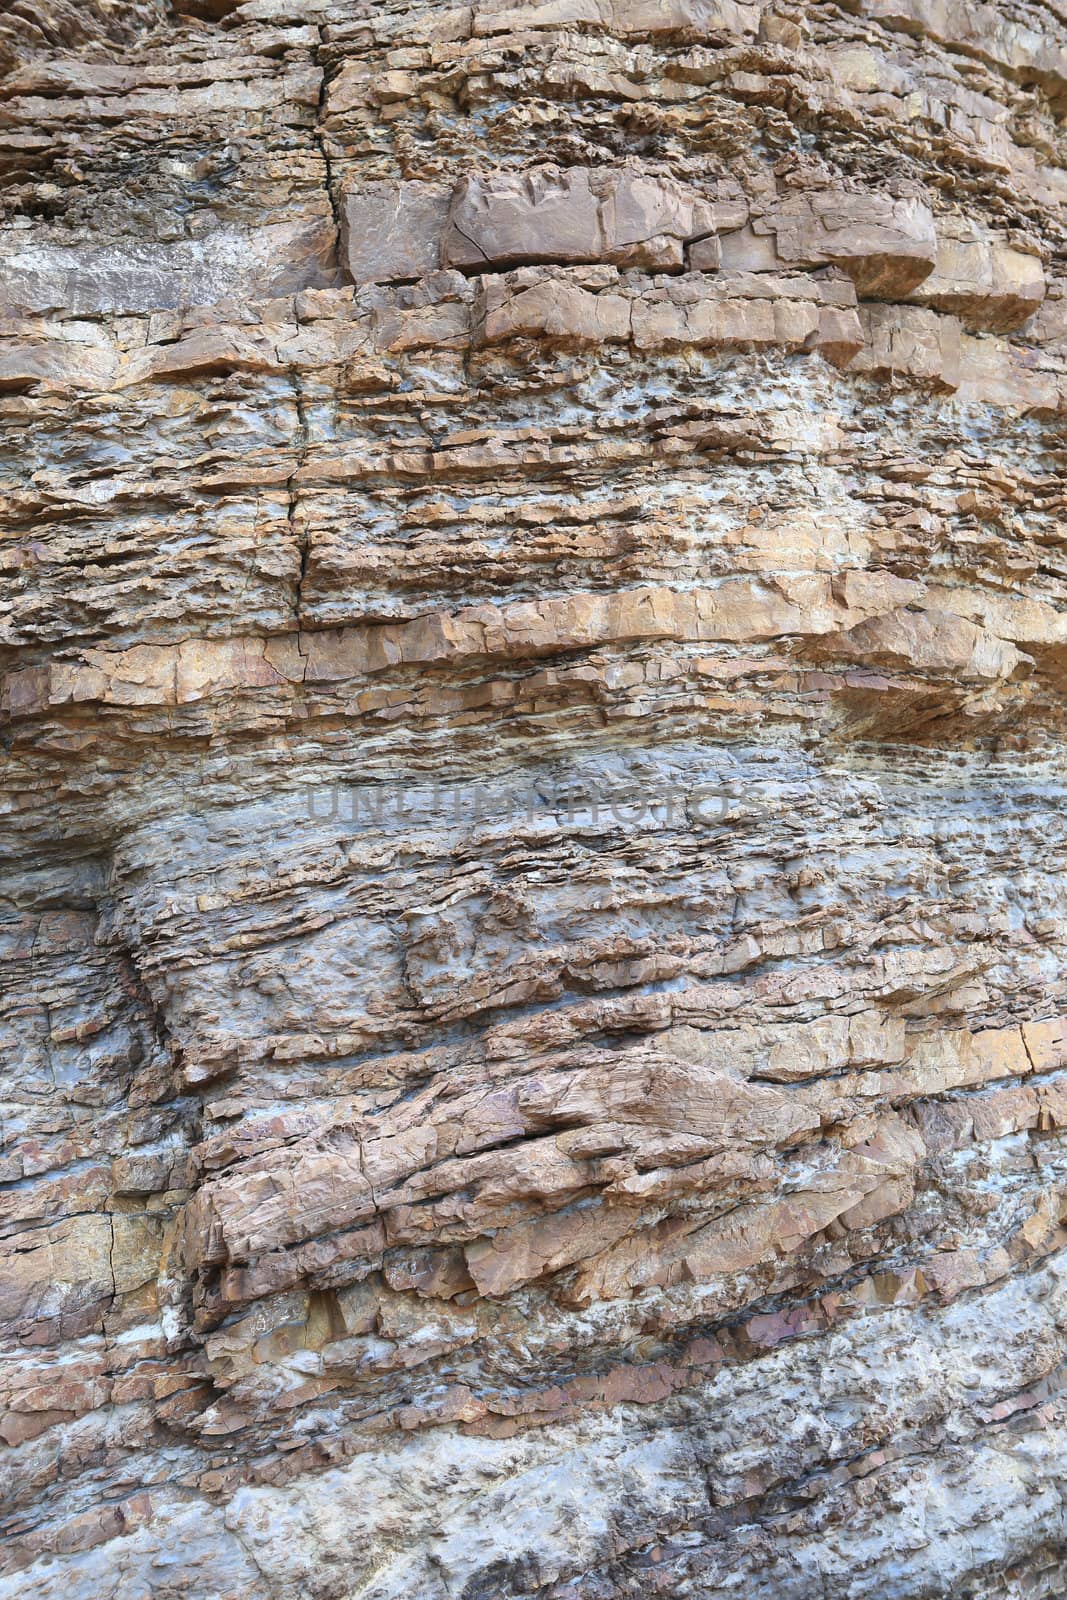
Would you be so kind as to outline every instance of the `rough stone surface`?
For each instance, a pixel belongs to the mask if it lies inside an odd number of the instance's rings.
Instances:
[[[21,1600],[1034,1600],[1067,1594],[1067,915],[1067,533],[1066,13],[1050,0],[472,0],[22,0],[0,8],[0,425],[3,431],[0,856],[0,1597]]]

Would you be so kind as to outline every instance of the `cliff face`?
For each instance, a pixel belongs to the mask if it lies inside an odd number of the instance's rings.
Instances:
[[[1067,1593],[1065,1321],[1067,542],[1064,508],[1067,13],[1052,0],[474,0],[191,0],[179,15],[161,0],[15,0],[1,8],[0,380],[6,512],[2,583],[2,1329],[3,1595],[48,1600],[411,1600],[1047,1596]]]

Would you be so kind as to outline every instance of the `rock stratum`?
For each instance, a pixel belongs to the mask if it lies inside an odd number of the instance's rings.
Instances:
[[[1066,10],[1055,0],[474,0],[186,0],[5,0],[0,9],[0,408],[4,438],[2,887],[2,1596],[43,1600],[867,1600],[930,1596],[1030,1599],[1067,1594],[1067,1227],[1067,561]]]

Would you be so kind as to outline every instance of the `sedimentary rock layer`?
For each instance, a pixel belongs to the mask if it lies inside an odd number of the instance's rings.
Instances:
[[[1067,15],[1049,0],[474,0],[20,1],[0,11],[0,424],[3,434],[0,1219],[0,1595],[50,1600],[629,1600],[632,1596],[1033,1600],[1066,1592],[1067,1119],[1067,532],[1065,528]]]

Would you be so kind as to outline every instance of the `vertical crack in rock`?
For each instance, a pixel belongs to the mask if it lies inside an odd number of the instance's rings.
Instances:
[[[315,62],[320,74],[320,83],[315,112],[314,137],[322,159],[325,173],[324,186],[334,223],[336,255],[340,258],[342,229],[336,182],[331,161],[330,136],[323,123],[327,108],[328,74],[323,58],[326,47],[325,26],[320,22],[317,26],[317,42],[315,48]]]
[[[299,372],[293,369],[290,374],[297,418],[295,466],[286,481],[288,500],[287,516],[290,534],[297,548],[299,559],[299,568],[294,592],[293,607],[298,651],[303,653],[299,635],[303,622],[302,605],[304,584],[306,579],[310,549],[310,526],[306,512],[301,527],[297,529],[297,519],[300,500],[300,476],[308,458],[310,436],[305,397]]]

